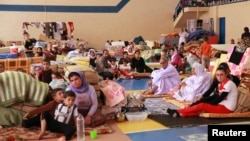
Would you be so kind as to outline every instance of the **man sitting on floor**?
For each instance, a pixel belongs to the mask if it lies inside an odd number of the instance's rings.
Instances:
[[[161,57],[160,61],[161,67],[159,70],[154,70],[151,74],[152,80],[148,81],[148,85],[152,86],[151,87],[151,88],[147,90],[142,93],[143,95],[156,94],[154,95],[161,94],[165,94],[169,92],[171,88],[177,86],[180,81],[180,77],[179,74],[174,66],[168,63],[168,58],[166,57]]]

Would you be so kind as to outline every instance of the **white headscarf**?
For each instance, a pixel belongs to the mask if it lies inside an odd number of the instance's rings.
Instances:
[[[192,68],[194,68],[194,72],[195,71],[197,76],[198,76],[202,75],[205,71],[205,69],[203,65],[197,62],[195,62],[194,64],[193,62]]]
[[[94,49],[90,49],[88,52],[88,57],[91,58],[95,58],[96,56],[96,51]],[[95,52],[94,53],[94,56],[91,56],[91,51]]]

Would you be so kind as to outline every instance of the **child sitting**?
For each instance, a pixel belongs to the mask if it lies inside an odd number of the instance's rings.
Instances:
[[[129,79],[132,78],[131,65],[130,67],[129,59],[128,58],[124,58],[123,60],[123,64],[120,64],[119,67],[120,73],[120,77],[123,78]]]
[[[52,72],[52,70],[50,68],[50,60],[43,60],[42,65],[43,66],[36,66],[35,69],[35,77],[34,75],[35,79],[36,79],[40,81],[44,82],[48,84],[52,81],[52,76],[51,78]]]
[[[114,78],[116,78],[117,79],[119,75],[119,73],[117,63],[117,59],[115,57],[111,57],[110,60],[111,71],[113,74]]]
[[[74,104],[76,96],[74,92],[72,91],[66,91],[64,94],[64,98],[63,103],[58,104],[54,114],[54,118],[46,112],[44,113],[42,118],[41,119],[41,131],[38,136],[38,139],[40,139],[45,135],[46,127],[47,126],[50,131],[53,132],[57,132],[65,134],[66,140],[72,139],[71,138],[74,134],[76,130],[76,119],[78,115],[78,110],[76,105]],[[71,122],[72,124],[72,118],[74,122],[74,125],[70,124]]]

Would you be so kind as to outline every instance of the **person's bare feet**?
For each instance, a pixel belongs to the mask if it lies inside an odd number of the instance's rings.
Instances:
[[[63,136],[64,137],[60,137],[57,141],[66,141],[66,138]]]
[[[44,132],[40,132],[37,137],[38,140],[42,139],[44,135],[45,137],[46,133]]]

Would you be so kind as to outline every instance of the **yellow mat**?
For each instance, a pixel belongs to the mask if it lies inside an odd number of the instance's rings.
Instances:
[[[132,122],[127,121],[121,122],[117,122],[117,126],[125,133],[141,132],[146,131],[158,130],[162,129],[166,129],[168,128],[155,121],[148,118],[144,121]]]
[[[162,99],[166,100],[165,101],[173,104],[181,108],[183,108],[187,105],[192,103],[189,102],[185,102],[179,101],[173,98],[167,97],[166,97]]]

